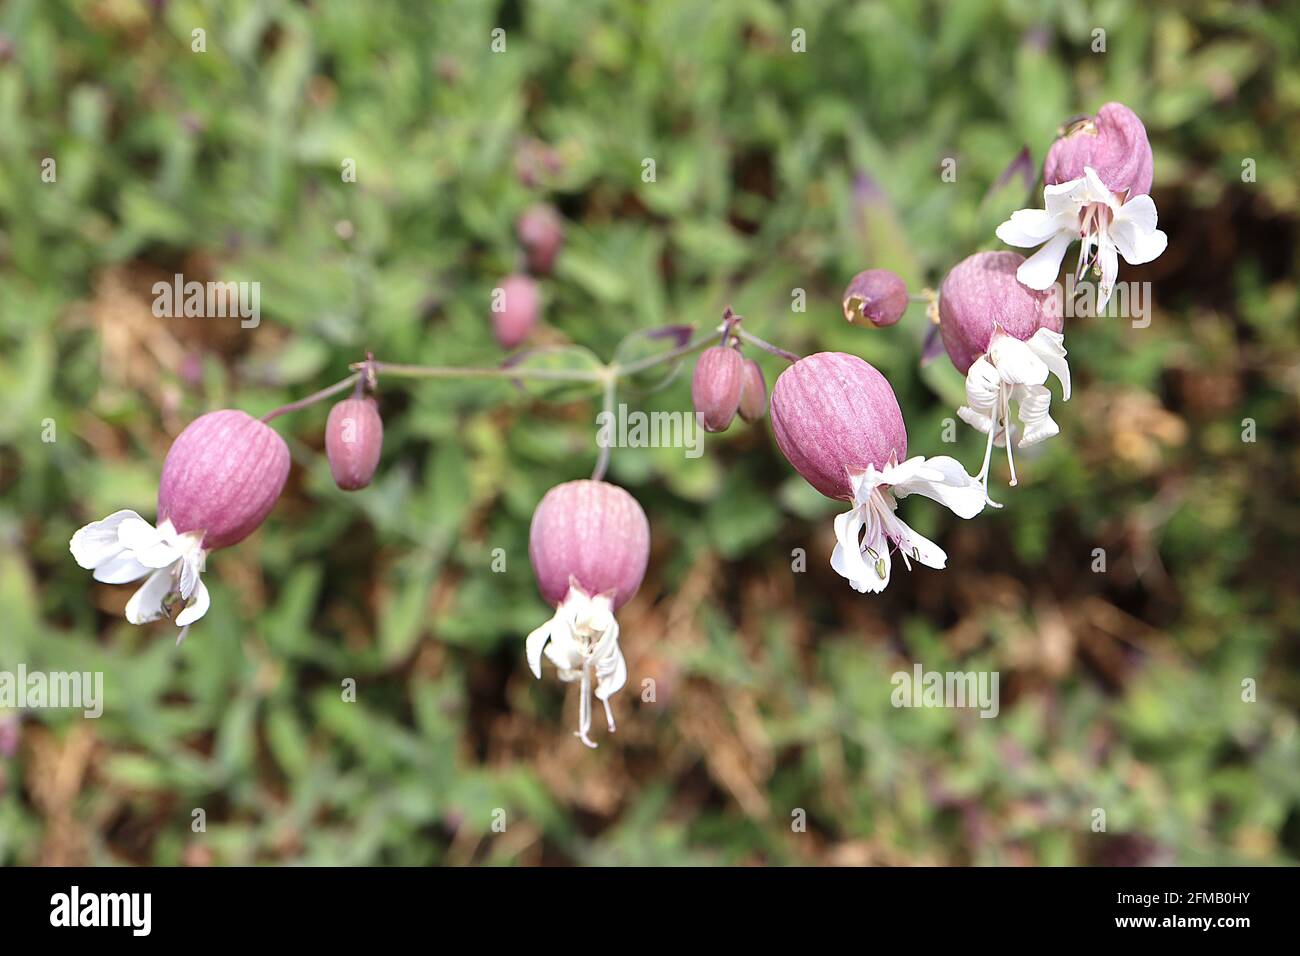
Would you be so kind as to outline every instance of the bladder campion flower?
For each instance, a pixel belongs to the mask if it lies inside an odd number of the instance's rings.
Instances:
[[[541,594],[556,610],[553,617],[526,637],[526,656],[533,675],[540,679],[542,653],[555,665],[561,681],[581,681],[579,728],[575,735],[591,748],[597,745],[590,739],[592,691],[604,706],[610,733],[616,728],[609,700],[627,681],[627,667],[619,645],[619,626],[614,614],[639,590],[649,559],[649,525],[642,507],[628,491],[603,481],[577,480],[554,486],[544,495],[533,516],[530,529],[529,554]]]
[[[982,511],[986,497],[982,486],[949,456],[906,458],[907,440],[903,417],[892,388],[882,374],[864,360],[844,353],[826,352],[803,358],[783,371],[775,384],[771,400],[771,419],[778,446],[794,468],[815,488],[827,497],[851,501],[851,509],[834,520],[837,543],[830,563],[859,592],[880,592],[889,584],[893,552],[900,554],[909,571],[913,560],[938,570],[946,566],[946,552],[901,521],[896,514],[897,499],[916,493],[934,499],[965,519]]]
[[[133,511],[121,510],[79,529],[71,539],[70,550],[80,566],[93,571],[95,580],[112,585],[146,579],[127,604],[124,616],[135,625],[172,615],[176,605],[182,605],[172,620],[181,629],[177,643],[185,637],[189,625],[206,614],[211,600],[200,576],[210,552],[239,542],[258,528],[278,499],[289,473],[290,457],[285,442],[273,429],[243,412],[229,409],[205,414],[188,425],[174,441],[164,461],[157,501],[158,524],[155,528]]]

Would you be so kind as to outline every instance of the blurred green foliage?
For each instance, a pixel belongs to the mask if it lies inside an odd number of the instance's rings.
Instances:
[[[7,863],[1281,863],[1300,857],[1298,510],[1297,178],[1300,161],[1300,38],[1293,4],[993,2],[476,2],[7,0],[0,24],[0,668],[103,670],[108,702],[98,722],[52,709],[25,714],[16,755],[0,759],[0,861]],[[544,344],[575,343],[607,359],[630,332],[671,323],[714,324],[731,304],[752,332],[802,354],[826,348],[858,353],[889,375],[906,415],[912,453],[950,453],[976,468],[983,441],[963,425],[950,448],[941,437],[962,382],[946,360],[916,368],[927,319],[919,303],[890,331],[851,328],[839,315],[838,292],[859,268],[893,267],[918,291],[971,251],[996,247],[995,223],[1039,196],[989,188],[1025,145],[1037,166],[1061,122],[1116,98],[1137,110],[1151,133],[1166,255],[1126,276],[1155,284],[1152,325],[1085,319],[1066,327],[1076,397],[1053,410],[1063,432],[1030,459],[1003,509],[964,524],[920,498],[902,503],[906,519],[949,551],[948,570],[901,573],[882,597],[856,595],[827,567],[835,509],[792,474],[763,424],[710,437],[699,460],[674,449],[616,449],[610,478],[633,490],[650,515],[655,549],[643,593],[620,615],[632,679],[615,702],[620,728],[591,753],[572,739],[577,689],[527,674],[522,637],[547,616],[526,560],[530,512],[549,485],[588,474],[595,453],[592,399],[546,403],[495,382],[381,382],[386,449],[375,485],[352,496],[334,490],[320,448],[327,403],[276,421],[297,462],[284,498],[258,535],[208,561],[213,609],[178,650],[166,625],[132,628],[120,615],[131,588],[95,585],[66,550],[76,527],[125,506],[151,517],[160,462],[171,439],[195,415],[230,405],[258,414],[339,379],[369,349],[385,361],[493,365],[489,291],[517,262],[514,221],[530,202],[555,202],[568,237],[546,291]],[[891,708],[889,675],[920,660],[928,670],[998,670],[1002,714]],[[261,282],[262,321],[154,318],[149,288],[173,275]],[[622,398],[648,410],[689,407],[688,373],[662,390]],[[791,573],[795,548],[807,549],[807,572]],[[772,383],[781,361],[756,354]]]

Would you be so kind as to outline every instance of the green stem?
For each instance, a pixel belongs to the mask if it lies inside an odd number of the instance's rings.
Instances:
[[[599,427],[597,431],[598,457],[591,478],[594,482],[603,480],[609,465],[613,444],[612,427],[602,442],[602,432]],[[603,395],[602,412],[607,422],[613,413],[616,394],[618,377],[611,374],[605,382]]]
[[[512,368],[437,367],[381,362],[372,362],[371,366],[376,374],[398,377],[453,379],[480,378],[510,380],[529,379],[551,381],[572,381],[595,382],[604,380],[606,374],[602,371]],[[366,363],[355,363],[351,368],[361,369]]]
[[[625,365],[612,364],[608,367],[615,378],[625,377],[638,373],[661,363],[674,360],[701,350],[708,346],[718,336],[716,331],[710,330],[687,344],[658,355],[653,355]]]
[[[796,354],[780,348],[737,327],[733,329],[733,334],[737,335],[740,339],[772,354],[780,357],[791,363],[799,361],[801,357]]]
[[[358,372],[301,400],[281,406],[262,416],[260,420],[265,423],[284,414],[304,408],[340,392],[360,381],[362,373]]]

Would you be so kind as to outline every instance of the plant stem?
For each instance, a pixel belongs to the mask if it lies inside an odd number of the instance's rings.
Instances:
[[[284,414],[304,408],[340,392],[360,381],[361,373],[357,372],[338,382],[298,401],[281,406],[262,416],[260,420],[265,423]]]
[[[456,367],[434,367],[382,362],[374,362],[370,365],[377,374],[399,377],[455,379],[462,378],[485,378],[510,380],[527,379],[557,381],[572,381],[595,382],[604,380],[605,375],[600,371],[549,369]],[[351,368],[361,369],[366,363],[355,363]]]
[[[709,345],[718,333],[714,331],[709,331],[686,344],[658,355],[653,355],[625,365],[611,364],[609,368],[616,379],[638,373],[661,363],[674,360],[701,350]]]
[[[594,482],[603,480],[608,468],[612,451],[613,439],[612,430],[602,438],[603,429],[598,427],[597,431],[598,457],[591,478]],[[607,422],[613,414],[614,404],[617,388],[618,375],[610,374],[605,383],[603,397],[602,414]]]
[[[780,348],[737,327],[732,332],[746,342],[782,358],[791,363],[798,362],[802,358],[798,355]]]

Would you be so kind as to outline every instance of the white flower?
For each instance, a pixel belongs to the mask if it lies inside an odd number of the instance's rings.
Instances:
[[[996,235],[1007,244],[1023,248],[1042,247],[1018,267],[1017,278],[1031,289],[1046,290],[1055,283],[1068,246],[1077,238],[1082,240],[1075,277],[1080,280],[1091,266],[1100,273],[1097,312],[1103,312],[1111,296],[1118,270],[1117,251],[1132,266],[1155,260],[1166,249],[1167,235],[1157,228],[1157,208],[1149,195],[1140,195],[1123,201],[1104,184],[1091,167],[1085,167],[1084,177],[1044,188],[1045,209],[1020,209],[997,228]]]
[[[94,579],[103,583],[120,584],[148,577],[126,605],[125,616],[132,624],[143,624],[172,614],[172,606],[178,599],[186,603],[174,619],[174,623],[182,628],[177,643],[184,639],[189,625],[201,618],[209,608],[209,595],[199,576],[205,566],[206,551],[201,548],[202,532],[177,533],[169,519],[156,528],[132,511],[121,510],[79,529],[70,540],[70,551],[80,566],[93,571]]]
[[[860,592],[879,593],[888,585],[891,571],[891,550],[897,549],[910,571],[912,559],[931,568],[942,569],[946,563],[946,553],[936,545],[913,530],[896,516],[897,499],[916,493],[934,499],[963,518],[971,518],[982,510],[986,501],[985,489],[954,458],[943,456],[927,459],[918,455],[899,464],[892,462],[880,471],[869,465],[865,471],[850,473],[854,496],[852,510],[836,517],[835,530],[838,543],[831,557],[832,567]]]
[[[979,479],[986,489],[993,445],[1006,446],[1012,486],[1018,483],[1009,438],[1014,438],[1015,427],[1010,423],[1010,403],[1015,401],[1023,428],[1016,445],[1027,446],[1054,436],[1060,430],[1049,414],[1051,395],[1045,384],[1049,374],[1055,374],[1062,385],[1063,401],[1070,398],[1070,376],[1062,334],[1042,327],[1027,341],[1021,341],[995,326],[988,352],[976,359],[968,371],[966,380],[967,404],[957,410],[960,418],[989,437]]]
[[[534,676],[540,679],[542,652],[555,665],[560,679],[566,682],[581,680],[579,729],[575,734],[588,746],[594,748],[598,745],[590,739],[592,682],[595,677],[595,695],[604,705],[609,732],[615,732],[615,723],[608,699],[623,687],[627,678],[626,664],[618,643],[619,627],[613,613],[613,593],[590,596],[571,578],[568,592],[551,619],[528,635],[526,642],[526,653],[529,666]]]

